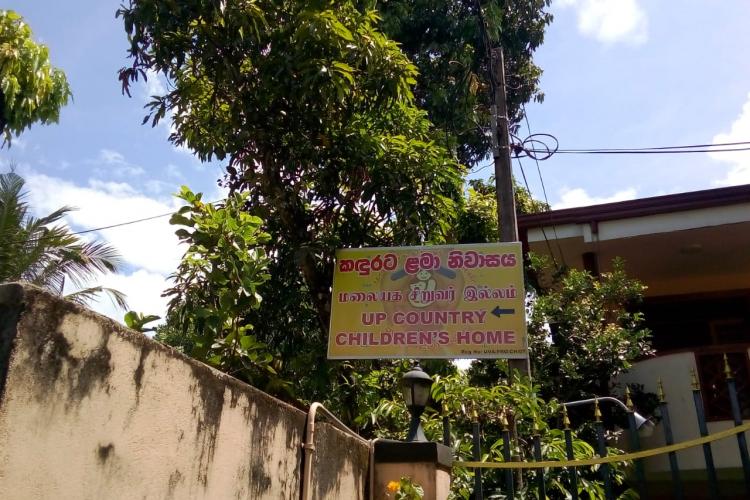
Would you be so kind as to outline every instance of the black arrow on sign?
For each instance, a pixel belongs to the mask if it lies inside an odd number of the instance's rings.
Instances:
[[[501,306],[497,306],[491,311],[494,316],[500,317],[504,314],[513,314],[515,313],[515,309],[504,309],[499,307]]]

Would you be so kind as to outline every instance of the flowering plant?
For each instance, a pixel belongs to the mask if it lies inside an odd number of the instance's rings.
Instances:
[[[422,500],[424,496],[424,489],[419,485],[414,483],[411,478],[405,477],[401,477],[399,481],[390,481],[387,486],[388,494],[389,498],[391,493],[394,493],[394,500]]]

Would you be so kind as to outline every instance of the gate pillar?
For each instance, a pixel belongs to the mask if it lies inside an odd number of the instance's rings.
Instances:
[[[388,483],[392,481],[398,482],[401,477],[409,477],[413,482],[424,489],[424,500],[446,500],[450,491],[451,467],[453,460],[451,448],[442,444],[433,442],[407,442],[388,440],[377,440],[374,444],[374,500],[393,500],[393,495],[388,489]]]

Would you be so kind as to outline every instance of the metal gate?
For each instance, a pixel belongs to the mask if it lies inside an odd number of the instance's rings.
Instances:
[[[474,500],[484,500],[482,471],[488,469],[501,469],[505,474],[501,493],[507,498],[518,498],[513,471],[534,470],[533,484],[537,497],[541,499],[547,498],[545,474],[548,469],[564,469],[567,488],[574,500],[578,500],[579,469],[587,467],[597,467],[606,500],[615,499],[610,464],[618,462],[632,462],[634,467],[634,486],[641,498],[649,498],[648,484],[643,462],[645,458],[667,454],[673,487],[672,498],[683,499],[685,495],[678,457],[679,451],[698,446],[702,446],[709,497],[713,499],[722,498],[711,446],[711,442],[735,436],[743,472],[746,498],[750,498],[750,461],[745,432],[750,431],[750,424],[743,424],[736,383],[725,355],[724,370],[728,398],[735,427],[709,435],[701,390],[694,372],[692,376],[692,393],[700,437],[692,440],[674,443],[668,403],[660,380],[658,386],[659,409],[666,446],[642,451],[636,423],[636,413],[629,394],[626,389],[626,400],[630,453],[608,456],[604,426],[599,409],[598,399],[594,401],[594,423],[598,458],[575,460],[573,445],[573,434],[565,405],[562,416],[567,460],[544,460],[540,436],[537,432],[531,436],[534,461],[514,461],[511,453],[513,436],[506,420],[503,416],[502,445],[503,461],[491,462],[481,461],[482,452],[480,423],[476,420],[472,426],[473,448],[473,461],[454,462],[454,467],[464,467],[474,470]],[[447,418],[444,422],[444,444],[451,445]]]

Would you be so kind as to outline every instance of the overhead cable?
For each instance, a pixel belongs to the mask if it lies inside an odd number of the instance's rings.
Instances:
[[[701,153],[716,153],[750,151],[750,141],[744,141],[708,144],[630,148],[573,148],[561,149],[557,138],[551,134],[531,134],[523,139],[514,135],[512,136],[513,142],[511,148],[513,155],[517,157],[529,157],[539,161],[545,160],[558,153],[563,154],[678,154]]]
[[[537,171],[541,186],[546,206],[551,207],[548,196],[538,157],[532,156],[535,162]],[[553,233],[563,266],[567,267],[565,256],[558,235],[556,226],[553,222],[552,225]],[[526,112],[525,104],[522,104],[522,109],[528,134],[532,137],[540,134],[534,134],[532,133],[527,111]],[[554,254],[551,250],[550,244],[543,227],[541,228],[544,237],[556,268],[558,267]],[[523,168],[519,157],[517,159],[520,167]],[[529,190],[529,195],[532,195],[527,183],[527,190]]]
[[[73,236],[85,234],[109,229],[121,227],[157,219],[173,215],[176,212],[170,212],[122,222],[90,229],[66,233],[66,236]],[[47,236],[41,236],[37,238],[30,238],[30,241],[42,241],[48,239],[52,239],[58,236],[54,235]],[[217,200],[206,204],[215,205],[221,202],[223,200]],[[18,240],[18,243],[23,243],[28,240]]]
[[[567,154],[678,154],[701,153],[718,153],[729,152],[750,151],[750,147],[742,148],[705,149],[681,149],[659,150],[558,150],[554,153]],[[525,152],[540,153],[546,153],[548,150],[540,149],[538,150],[533,149],[529,150],[524,150]]]

